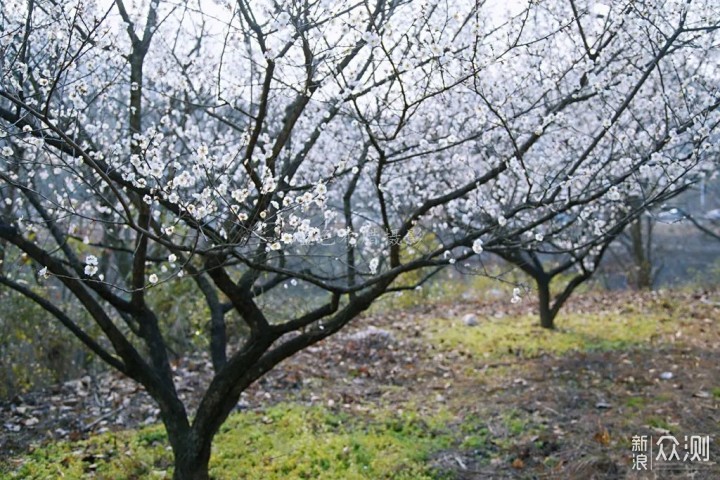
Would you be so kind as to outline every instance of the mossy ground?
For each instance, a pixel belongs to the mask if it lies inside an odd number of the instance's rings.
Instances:
[[[262,385],[265,393],[272,391],[274,400],[232,415],[215,439],[210,471],[215,479],[329,479],[592,478],[622,478],[630,473],[631,437],[644,434],[712,434],[711,454],[720,451],[716,435],[720,428],[720,328],[716,293],[658,292],[651,294],[584,294],[574,298],[558,319],[556,332],[538,329],[530,300],[513,306],[505,300],[478,302],[436,299],[410,309],[389,309],[376,312],[349,331],[280,366],[272,382]],[[1,478],[169,478],[173,461],[161,426],[150,427],[99,434],[82,441],[40,443],[24,454],[0,463]],[[363,346],[350,335],[370,323],[391,334],[393,341]],[[461,320],[468,312],[478,316],[479,326],[467,327]],[[720,470],[699,470],[697,478],[720,478]],[[289,395],[288,379],[302,386]]]
[[[393,413],[383,410],[367,412],[359,418],[321,406],[304,407],[285,402],[262,410],[235,414],[223,425],[214,443],[211,475],[217,479],[362,479],[371,478],[422,479],[438,478],[439,472],[433,469],[428,461],[432,452],[453,445],[454,437],[444,412],[420,418],[410,410]],[[100,479],[139,478],[168,478],[172,470],[172,457],[167,445],[167,437],[161,426],[153,426],[134,431],[104,433],[79,442],[61,442],[34,448],[31,453],[4,466],[4,478],[40,479],[57,478],[96,478]]]

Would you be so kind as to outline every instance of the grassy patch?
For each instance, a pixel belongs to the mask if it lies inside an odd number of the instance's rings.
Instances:
[[[650,427],[657,428],[665,430],[671,430],[671,426],[666,420],[660,417],[656,416],[652,416],[647,418],[647,423]]]
[[[462,442],[451,429],[452,418],[446,413],[437,413],[429,417],[422,416],[413,408],[393,412],[382,410],[367,414],[367,418],[358,419],[320,407],[308,407],[286,404],[281,404],[264,410],[233,415],[223,426],[215,440],[210,473],[216,479],[341,479],[385,478],[390,479],[425,479],[438,478],[439,472],[432,470],[429,459],[433,453]],[[51,478],[81,478],[90,476],[101,479],[133,478],[137,479],[170,478],[172,457],[164,430],[159,425],[134,431],[101,434],[80,442],[60,442],[35,448],[31,454],[0,467],[2,478],[42,479]]]
[[[638,409],[644,407],[646,403],[645,399],[641,397],[630,397],[626,399],[625,403],[626,407]]]
[[[540,328],[536,317],[527,315],[515,318],[492,318],[482,319],[477,327],[466,327],[458,319],[432,319],[426,333],[429,341],[443,349],[464,351],[476,356],[500,360],[504,357],[519,357],[530,358],[545,354],[559,355],[572,351],[597,351],[622,349],[644,344],[657,335],[669,331],[670,327],[667,323],[662,321],[666,316],[647,313],[628,314],[620,315],[597,313],[595,314],[570,314],[559,319],[560,328],[554,331]]]
[[[167,470],[172,461],[171,452],[167,450],[167,438],[161,426],[151,426],[138,431],[108,433],[92,437],[86,441],[72,442],[58,442],[34,448],[32,452],[24,457],[0,466],[1,478],[16,479],[83,478],[90,477],[105,480],[124,478],[148,479],[169,477]]]
[[[504,414],[503,417],[504,422],[509,434],[514,437],[517,437],[523,434],[528,428],[529,423],[527,419],[516,410],[510,410]]]
[[[502,268],[493,266],[486,275],[464,275],[451,270],[443,271],[428,282],[412,290],[407,290],[385,295],[373,304],[369,311],[376,314],[391,310],[399,310],[412,308],[422,305],[450,304],[468,301],[491,301],[500,298],[511,300],[513,288],[517,285],[529,285],[528,279],[524,274],[511,267]],[[422,277],[422,272],[413,272],[401,276],[393,285],[406,287],[417,284]],[[501,277],[503,281],[496,280]]]
[[[217,439],[212,472],[219,478],[237,478],[238,472],[248,472],[248,478],[276,479],[293,478],[326,479],[347,478],[433,478],[424,464],[430,452],[447,444],[449,434],[441,430],[435,419],[422,419],[410,412],[397,415],[380,412],[361,425],[344,414],[336,414],[319,407],[308,408],[296,406],[281,405],[256,414],[237,415],[227,422]]]

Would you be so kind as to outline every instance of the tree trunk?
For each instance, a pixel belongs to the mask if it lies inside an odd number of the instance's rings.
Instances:
[[[174,462],[174,469],[173,480],[209,480],[209,464],[211,449],[212,439],[195,439],[191,434],[182,441],[173,444]]]
[[[634,281],[636,289],[647,290],[651,289],[653,281],[652,276],[652,265],[650,247],[651,247],[652,231],[650,223],[644,233],[642,217],[633,222],[630,226],[631,247],[635,269]]]
[[[540,317],[540,323],[542,328],[551,329],[555,328],[554,323],[555,313],[551,307],[550,280],[549,278],[536,277],[535,280],[537,285]]]

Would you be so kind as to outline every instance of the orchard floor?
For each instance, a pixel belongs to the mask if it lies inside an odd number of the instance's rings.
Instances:
[[[720,478],[720,386],[720,292],[663,291],[648,293],[591,293],[575,296],[560,314],[555,332],[537,328],[530,299],[514,306],[505,300],[446,302],[403,308],[389,303],[340,334],[288,360],[243,395],[237,411],[215,440],[211,474],[218,479],[367,478],[517,479]],[[156,426],[158,412],[137,386],[110,373],[94,378],[88,377],[14,400],[0,409],[0,478],[165,478],[170,476],[171,458],[162,429]],[[665,434],[677,437],[682,459],[685,436],[710,435],[709,462],[673,462],[673,470],[661,469],[640,473],[632,469],[632,437],[645,435],[654,442]],[[177,384],[190,406],[197,402],[196,394],[208,380],[210,365],[202,355],[177,365]]]

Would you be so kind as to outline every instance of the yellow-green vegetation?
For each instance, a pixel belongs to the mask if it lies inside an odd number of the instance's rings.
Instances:
[[[423,305],[430,305],[440,303],[455,303],[468,300],[482,302],[505,298],[509,300],[515,287],[519,287],[530,296],[536,296],[536,285],[534,280],[514,265],[503,264],[489,266],[477,271],[477,275],[463,274],[450,270],[444,270],[418,288],[387,294],[374,304],[370,311],[379,312],[389,309],[405,309]],[[405,287],[415,285],[433,269],[428,269],[401,275],[393,284],[393,287]],[[572,273],[563,273],[555,277],[550,285],[552,296],[558,295],[576,275]],[[602,288],[595,281],[591,279],[574,289],[574,296]]]
[[[648,425],[652,427],[668,431],[671,430],[671,425],[665,419],[658,416],[651,416],[646,419]]]
[[[541,328],[535,315],[528,315],[513,317],[480,319],[479,325],[474,327],[465,327],[458,318],[438,318],[431,321],[426,333],[430,342],[446,350],[458,350],[490,359],[498,359],[521,356],[527,358],[535,357],[544,354],[560,355],[572,351],[612,350],[626,348],[646,343],[655,336],[671,331],[673,324],[667,321],[667,315],[662,313],[643,312],[645,313],[618,313],[567,314],[558,319],[559,328],[553,331]]]
[[[644,407],[646,403],[645,399],[641,397],[629,397],[625,402],[626,407],[634,409],[639,409]]]
[[[464,275],[451,270],[446,270],[439,273],[419,288],[386,294],[373,304],[370,310],[373,314],[389,310],[402,310],[424,305],[451,304],[469,300],[476,301],[495,300],[499,298],[511,299],[513,288],[517,285],[529,285],[528,278],[518,270],[498,267],[494,267],[484,275]],[[416,271],[409,276],[402,276],[392,285],[396,287],[403,287],[416,284],[421,277],[421,273]],[[503,278],[502,282],[496,278]]]
[[[530,296],[535,296],[535,281],[519,269],[511,265],[493,265],[474,275],[463,274],[450,270],[443,271],[418,288],[388,294],[380,298],[371,308],[372,312],[381,312],[389,309],[398,310],[406,309],[422,305],[432,305],[440,303],[455,303],[467,300],[481,302],[502,299],[510,300],[514,288],[518,286]],[[433,270],[423,270],[401,275],[394,283],[392,287],[405,287],[417,284],[423,276]],[[575,274],[561,274],[555,277],[550,287],[553,295],[559,294],[572,279]],[[600,289],[598,284],[591,279],[575,289],[574,294],[576,295]]]
[[[306,407],[288,404],[280,404],[261,411],[246,412],[233,415],[223,426],[215,439],[211,464],[211,476],[216,479],[348,479],[442,479],[442,473],[432,469],[430,459],[432,453],[462,442],[463,438],[456,438],[451,427],[452,419],[445,411],[423,417],[410,407],[401,411],[377,410],[364,414],[359,418],[317,406]],[[20,460],[0,466],[1,478],[43,479],[52,478],[91,478],[102,479],[133,478],[137,479],[170,478],[172,471],[172,457],[163,428],[158,425],[138,430],[101,434],[81,442],[60,442],[38,447]],[[473,446],[480,446],[478,436],[472,440]]]

